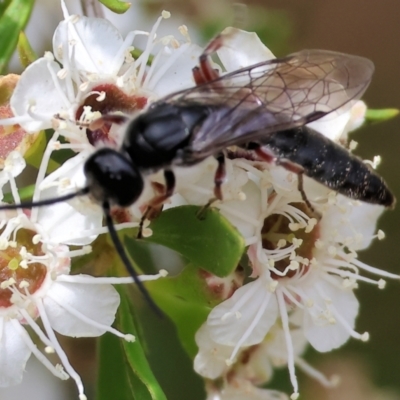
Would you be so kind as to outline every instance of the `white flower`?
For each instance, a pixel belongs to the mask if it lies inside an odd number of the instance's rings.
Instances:
[[[90,246],[85,246],[80,249],[70,250],[65,244],[88,245],[97,236],[89,233],[99,233],[94,228],[98,223],[95,218],[90,227],[90,217],[77,213],[67,213],[66,204],[59,203],[48,207],[41,207],[39,215],[35,208],[31,211],[17,210],[8,212],[1,210],[0,229],[0,267],[2,279],[0,283],[0,386],[8,386],[16,384],[21,381],[26,362],[32,353],[56,376],[62,379],[71,377],[75,380],[81,400],[86,399],[81,379],[70,364],[66,355],[59,343],[54,332],[73,337],[97,337],[108,331],[129,341],[135,340],[132,335],[122,333],[111,327],[120,301],[118,293],[110,284],[133,283],[133,278],[96,278],[84,275],[69,275],[71,258],[91,252]],[[8,179],[15,199],[19,201],[15,178],[21,171],[24,165],[22,156],[17,152],[11,152],[6,161],[6,169],[1,172]],[[45,353],[57,352],[62,365],[54,366],[36,346],[23,326],[28,324],[37,335],[43,344]],[[141,276],[141,280],[154,279],[165,274],[161,271],[161,275]],[[45,330],[43,332],[36,321],[39,317]],[[7,179],[1,179],[1,185],[5,183]]]
[[[116,147],[123,139],[125,126],[114,124],[104,124],[99,127],[86,128],[88,124],[110,113],[124,113],[131,114],[142,109],[150,102],[170,93],[193,85],[192,68],[196,65],[201,49],[190,42],[185,26],[179,28],[184,40],[180,42],[172,36],[157,38],[156,31],[162,20],[170,16],[165,10],[150,32],[132,31],[124,39],[115,27],[107,20],[70,15],[62,0],[64,18],[55,31],[53,39],[53,54],[49,53],[32,64],[23,72],[11,98],[11,104],[15,117],[0,120],[3,125],[18,123],[30,132],[51,127],[57,129],[46,149],[38,174],[33,202],[76,192],[86,185],[82,167],[94,149],[93,145],[99,145],[104,141]],[[62,243],[74,230],[74,241],[67,244],[82,245],[91,243],[99,234],[108,231],[102,226],[103,212],[101,208],[82,198],[76,198],[67,203],[57,204],[44,210],[33,209],[33,218],[40,216],[42,222],[47,221],[52,225],[52,232]],[[155,196],[151,184],[147,182],[141,198],[132,206],[125,219],[137,221],[129,226],[136,226],[146,208],[147,201]],[[47,177],[48,164],[52,151],[70,149],[79,153]],[[132,45],[138,36],[147,36],[148,40],[141,55],[136,60],[131,56]],[[77,235],[75,219],[79,221],[84,217],[82,225],[84,229]],[[59,136],[66,138],[70,143],[60,143]],[[151,66],[147,65],[154,54]],[[119,224],[118,229],[129,225]]]
[[[216,379],[224,374],[228,370],[229,366],[226,361],[228,360],[232,352],[232,347],[227,345],[222,345],[216,342],[211,339],[207,324],[203,324],[196,334],[195,339],[199,350],[194,360],[194,370],[203,377],[210,379]]]
[[[385,282],[381,279],[376,281],[361,276],[359,271],[363,270],[392,278],[398,277],[370,267],[357,260],[355,250],[370,243],[376,219],[382,211],[382,207],[355,203],[342,196],[337,196],[337,204],[331,204],[326,214],[316,226],[311,218],[282,198],[280,207],[276,196],[274,200],[276,208],[270,210],[271,214],[267,217],[258,242],[250,246],[248,253],[254,273],[258,278],[238,289],[232,296],[213,309],[209,315],[207,322],[211,338],[216,342],[222,345],[232,346],[233,350],[229,360],[233,362],[241,348],[261,343],[279,316],[284,330],[288,357],[288,364],[295,393],[297,393],[297,381],[294,370],[295,359],[289,323],[289,317],[293,309],[299,309],[303,320],[296,322],[311,345],[319,351],[329,351],[344,344],[350,336],[364,341],[368,339],[368,333],[360,334],[354,331],[355,319],[358,313],[358,302],[353,291],[359,281],[367,281],[383,288]],[[361,207],[369,218],[353,218],[352,211]],[[298,240],[295,233],[303,230]],[[363,231],[359,230],[357,224],[359,220]],[[332,218],[336,224],[329,225]],[[335,228],[340,224],[340,229]]]
[[[82,127],[97,119],[103,114],[122,112],[130,114],[145,107],[147,103],[176,90],[182,89],[193,85],[192,70],[202,49],[186,40],[188,35],[183,36],[185,40],[182,44],[172,36],[157,38],[156,31],[163,18],[169,18],[169,13],[164,11],[150,32],[132,31],[124,39],[116,28],[107,20],[69,14],[62,0],[64,19],[57,28],[53,37],[53,54],[49,53],[33,63],[23,72],[12,96],[10,103],[15,117],[1,121],[2,125],[19,123],[28,133],[53,127],[58,129],[62,135],[75,144],[74,150],[80,151],[79,142],[84,149],[89,143],[94,144],[100,140],[116,141],[112,131],[108,137],[110,126],[103,132],[100,128],[95,132],[86,132]],[[142,54],[136,60],[131,56],[132,44],[137,36],[148,36],[147,44]],[[155,56],[151,66],[146,67],[152,52]]]
[[[227,179],[222,187],[223,201],[214,204],[222,213],[244,236],[249,247],[248,255],[253,271],[252,276],[254,280],[237,289],[234,294],[211,311],[207,320],[207,327],[201,328],[196,338],[200,349],[195,361],[196,370],[210,379],[227,372],[227,366],[223,364],[223,359],[231,347],[232,352],[227,361],[229,366],[238,360],[243,349],[262,343],[276,323],[281,324],[286,351],[285,362],[288,366],[294,391],[291,398],[298,398],[298,386],[294,364],[298,362],[304,370],[311,371],[304,361],[298,361],[293,340],[293,329],[319,351],[328,351],[341,346],[351,337],[366,341],[368,333],[359,334],[354,330],[355,320],[358,313],[358,302],[353,292],[360,280],[375,284],[381,289],[384,285],[383,279],[374,280],[360,275],[362,270],[388,277],[399,279],[396,275],[386,273],[362,263],[357,259],[357,251],[367,247],[374,237],[382,238],[383,234],[374,235],[376,221],[384,207],[360,203],[333,192],[315,181],[304,177],[304,190],[310,202],[322,217],[318,220],[304,203],[298,190],[296,175],[282,168],[267,164],[238,158],[233,160],[227,160]],[[259,41],[257,37],[232,29],[231,34],[218,53],[227,71],[252,64],[273,57]],[[350,128],[357,126],[365,113],[362,103],[358,103],[337,118],[333,115],[310,125],[336,142],[343,142]],[[182,182],[171,202],[171,207],[186,202],[193,204],[204,204],[212,195],[213,182],[212,173],[204,167],[204,173],[192,183]],[[252,52],[247,53],[247,48],[259,48],[255,59]]]
[[[207,400],[287,400],[288,398],[285,394],[274,390],[265,389],[261,389],[254,386],[246,380],[236,380],[227,384],[221,389],[214,388],[210,384],[207,388]]]
[[[78,388],[80,399],[86,399],[81,379],[70,364],[53,331],[72,337],[97,337],[108,331],[129,341],[134,341],[134,336],[127,334],[123,334],[111,327],[119,304],[119,295],[110,283],[133,283],[133,278],[96,278],[84,275],[69,275],[70,265],[70,258],[87,253],[90,249],[85,247],[80,250],[70,251],[65,245],[57,244],[51,241],[51,231],[46,236],[40,222],[33,223],[26,214],[21,212],[16,216],[6,215],[3,211],[2,222],[0,265],[2,280],[1,284],[0,321],[1,330],[0,363],[0,386],[9,386],[20,382],[26,362],[32,352],[55,376],[62,379],[73,378]],[[37,347],[24,329],[23,325],[29,325],[41,340],[47,353],[56,352],[65,370],[58,365],[54,367]],[[44,329],[44,333],[36,322],[37,317],[41,319]],[[162,275],[155,275],[147,278],[154,279]],[[140,279],[146,280],[147,276]]]
[[[233,361],[230,357],[234,346],[223,345],[216,342],[211,338],[209,326],[205,322],[196,334],[195,339],[199,350],[194,360],[194,368],[196,372],[205,378],[215,380],[219,378],[229,382],[234,381],[248,382],[252,385],[263,385],[269,382],[273,375],[273,369],[288,365],[289,355],[285,338],[285,332],[279,324],[274,325],[261,343],[253,346],[243,347]],[[307,341],[301,328],[291,328],[291,334],[295,364],[304,372],[326,387],[331,387],[337,384],[338,380],[336,375],[329,379],[306,362],[301,356],[305,350]],[[290,316],[291,325],[298,326],[298,322],[301,317],[298,312]]]

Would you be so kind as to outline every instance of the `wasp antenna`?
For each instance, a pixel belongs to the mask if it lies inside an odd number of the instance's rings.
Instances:
[[[31,201],[23,202],[16,204],[6,204],[0,205],[0,210],[12,210],[24,208],[41,207],[43,206],[55,204],[60,202],[69,200],[75,197],[86,195],[89,193],[89,189],[90,188],[86,187],[76,192],[67,194],[56,198],[52,198],[36,201]]]
[[[138,275],[131,263],[126,253],[118,236],[115,228],[113,223],[110,211],[110,206],[108,202],[103,202],[103,208],[106,219],[106,224],[108,228],[110,236],[119,256],[126,268],[129,273],[137,285],[145,299],[154,311],[162,318],[163,314],[159,307],[157,306],[140,280]]]

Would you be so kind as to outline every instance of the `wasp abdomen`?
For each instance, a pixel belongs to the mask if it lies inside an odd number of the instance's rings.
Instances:
[[[359,158],[349,152],[344,148],[310,128],[304,127],[277,132],[261,141],[262,145],[271,149],[278,158],[283,158],[301,166],[307,176],[348,197],[366,202],[388,206],[394,205],[395,199],[383,179]]]

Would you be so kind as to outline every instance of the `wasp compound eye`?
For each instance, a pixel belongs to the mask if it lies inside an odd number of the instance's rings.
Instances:
[[[86,161],[84,170],[87,180],[87,185],[90,191],[91,197],[101,205],[106,201],[112,204],[123,207],[127,207],[134,203],[143,191],[144,184],[143,179],[138,169],[121,153],[112,149],[106,148],[97,151]]]

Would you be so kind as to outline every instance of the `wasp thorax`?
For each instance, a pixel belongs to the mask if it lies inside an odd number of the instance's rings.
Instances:
[[[315,243],[319,237],[319,227],[316,219],[311,216],[307,207],[302,203],[291,203],[290,206],[297,208],[302,214],[306,214],[309,218],[307,222],[292,222],[287,217],[280,214],[272,214],[265,219],[262,231],[262,240],[263,248],[272,252],[277,255],[271,273],[272,277],[275,279],[286,277],[291,277],[298,273],[304,274],[308,269],[309,262],[313,257],[313,251],[315,248]],[[281,252],[281,257],[278,256]]]
[[[92,199],[102,205],[107,202],[113,205],[124,207],[132,205],[142,193],[144,185],[143,179],[140,173],[133,163],[121,153],[115,150],[108,148],[103,148],[96,152],[86,161],[84,171],[87,179],[87,183]]]
[[[33,231],[22,228],[16,234],[15,240],[7,242],[7,244],[3,243],[0,250],[0,307],[6,308],[13,305],[13,294],[17,291],[25,295],[26,289],[31,294],[35,293],[42,285],[45,279],[47,272],[47,267],[42,263],[30,261],[36,256],[43,256],[42,246],[40,242],[36,244],[34,237],[37,234]]]

